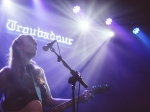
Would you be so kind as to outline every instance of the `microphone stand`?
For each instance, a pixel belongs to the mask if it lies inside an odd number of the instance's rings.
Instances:
[[[58,62],[62,61],[63,65],[71,71],[69,72],[73,75],[68,79],[68,83],[71,84],[72,84],[72,94],[73,108],[73,112],[76,112],[75,103],[75,85],[76,81],[80,81],[78,82],[81,83],[84,88],[87,88],[88,87],[86,83],[82,80],[82,78],[79,73],[79,72],[74,70],[70,68],[68,64],[62,59],[61,55],[59,55],[56,53],[54,48],[52,47],[50,47],[50,50],[55,53],[58,57],[58,61],[57,59]],[[58,43],[57,44],[58,46]],[[59,50],[59,47],[58,48]]]

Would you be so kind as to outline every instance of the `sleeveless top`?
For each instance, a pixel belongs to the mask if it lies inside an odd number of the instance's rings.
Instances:
[[[3,104],[4,110],[5,111],[18,111],[22,109],[30,102],[34,100],[39,100],[38,96],[36,92],[34,84],[33,79],[31,72],[31,68],[27,69],[26,70],[28,74],[29,75],[23,75],[21,76],[19,81],[14,78],[12,74],[12,72],[10,72],[9,77],[10,84],[9,85],[5,90],[4,88],[5,100]],[[41,94],[43,103],[46,96],[46,90],[44,86],[43,85],[39,85],[40,87]],[[27,66],[26,68],[28,68]]]

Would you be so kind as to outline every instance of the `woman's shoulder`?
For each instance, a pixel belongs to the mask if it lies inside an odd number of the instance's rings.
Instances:
[[[35,68],[33,69],[37,71],[43,70],[35,61],[31,60],[29,65],[33,67],[31,68]]]
[[[40,66],[36,65],[32,65],[33,67],[32,72],[35,74],[39,74],[40,76],[43,72],[43,70]]]
[[[4,88],[4,84],[5,86],[8,80],[8,76],[10,73],[10,69],[7,65],[6,67],[3,67],[0,71],[0,88],[3,89]]]
[[[4,67],[0,70],[0,76],[3,75],[4,75],[10,72],[10,67],[6,66]]]

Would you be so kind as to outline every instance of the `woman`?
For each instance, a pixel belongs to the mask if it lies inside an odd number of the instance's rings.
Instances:
[[[10,48],[8,64],[9,65],[0,70],[0,89],[2,89],[4,93],[5,97],[5,102],[4,100],[3,105],[4,111],[14,111],[25,110],[26,112],[31,110],[36,111],[33,109],[38,109],[38,107],[40,107],[38,111],[42,111],[41,106],[40,104],[48,106],[56,106],[60,104],[69,100],[71,99],[64,99],[54,98],[52,97],[50,89],[47,83],[43,69],[38,66],[32,59],[32,58],[36,56],[37,50],[37,43],[34,38],[30,35],[19,35],[18,37],[14,39]],[[86,90],[83,95],[89,98],[91,94],[88,94]]]

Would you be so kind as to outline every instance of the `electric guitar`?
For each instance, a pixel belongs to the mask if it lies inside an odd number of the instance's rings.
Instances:
[[[31,102],[26,105],[22,110],[16,112],[43,112],[42,109],[42,105],[40,101],[39,100],[35,100]],[[107,84],[103,85],[93,86],[89,92],[88,90],[88,93],[92,93],[93,95],[96,94],[101,94],[105,92],[106,91],[110,90],[110,86],[109,86]],[[68,101],[63,103],[55,107],[48,111],[46,112],[61,112],[68,108],[72,106],[73,102],[74,101],[70,100]],[[84,95],[80,95],[79,98],[79,103],[83,102],[84,98],[85,100]],[[78,97],[75,98],[76,102],[78,101]],[[9,111],[12,112],[14,111]]]

